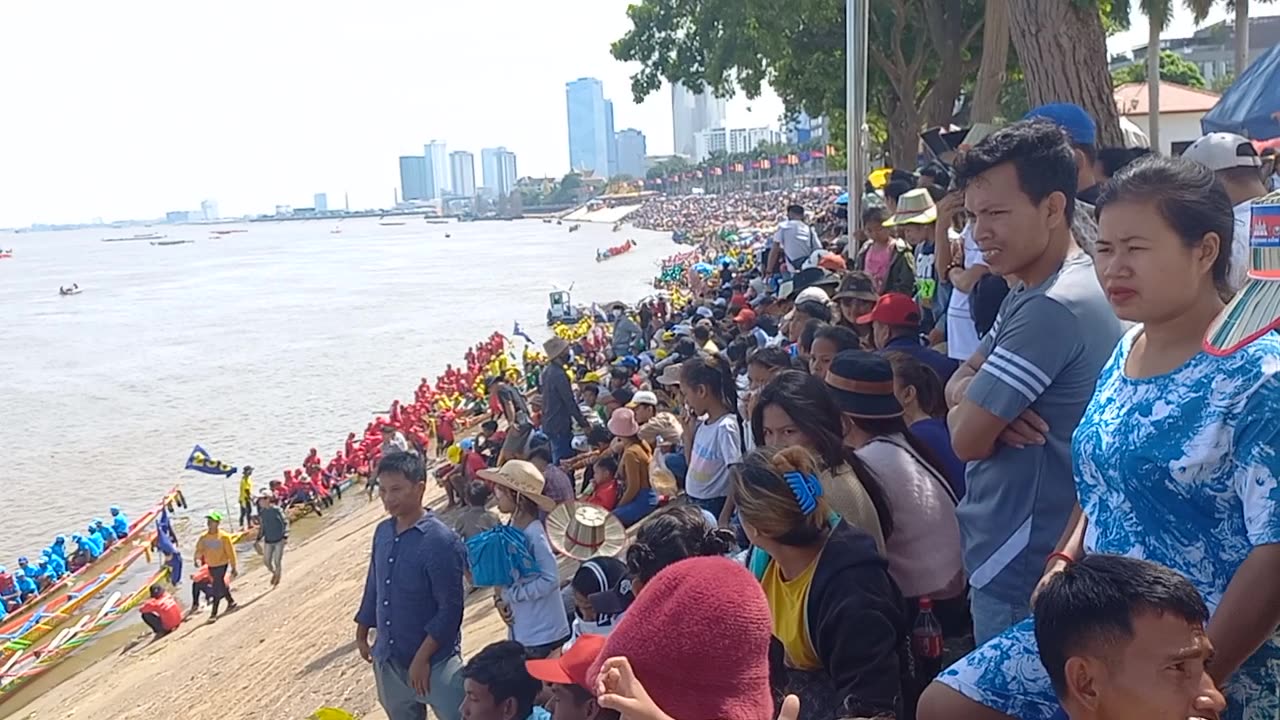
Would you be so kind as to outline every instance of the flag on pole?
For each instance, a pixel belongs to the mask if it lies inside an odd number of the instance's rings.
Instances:
[[[512,335],[521,338],[531,344],[536,344],[534,340],[523,331],[517,321],[514,322]]]
[[[195,445],[185,465],[186,469],[208,474],[229,477],[237,473],[237,468],[226,463],[215,460],[200,446]]]

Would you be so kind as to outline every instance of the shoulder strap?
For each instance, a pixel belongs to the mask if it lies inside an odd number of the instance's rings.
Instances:
[[[882,435],[875,438],[870,442],[884,442],[892,444],[907,452],[917,463],[928,472],[933,479],[940,485],[954,506],[958,505],[959,500],[949,482],[929,463],[922,458],[909,444],[892,437]]]

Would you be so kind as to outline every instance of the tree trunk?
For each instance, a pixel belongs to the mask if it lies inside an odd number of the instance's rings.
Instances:
[[[1235,78],[1239,78],[1243,74],[1249,63],[1249,0],[1235,0],[1235,53],[1233,70]]]
[[[887,115],[889,154],[892,167],[915,170],[918,151],[920,144],[919,134],[922,126],[922,114],[910,100],[904,101],[900,98],[890,101],[893,103]]]
[[[1121,146],[1123,142],[1107,61],[1108,57],[1100,14],[1092,3],[1078,3],[1074,0],[1009,0],[1011,37],[1024,71],[1030,103],[1033,107],[1051,102],[1074,102],[1092,114],[1097,124],[1100,146]]]
[[[974,99],[970,113],[971,121],[975,123],[991,123],[999,107],[999,94],[1005,78],[1010,38],[1009,25],[1008,0],[988,0],[985,9],[983,48],[980,67],[978,73]]]
[[[1160,37],[1163,18],[1157,17],[1152,17],[1147,19],[1149,24],[1149,35],[1146,61],[1147,61],[1148,107],[1148,129],[1147,133],[1151,150],[1155,153],[1160,154],[1162,150],[1160,142],[1160,122],[1161,118],[1160,107]]]

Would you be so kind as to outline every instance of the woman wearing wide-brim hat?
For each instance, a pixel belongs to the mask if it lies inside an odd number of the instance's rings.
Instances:
[[[499,610],[509,609],[512,639],[524,645],[530,657],[543,658],[558,650],[569,639],[570,629],[559,590],[559,571],[551,545],[540,518],[541,512],[550,512],[557,503],[544,495],[545,479],[534,464],[521,460],[510,460],[497,469],[480,470],[476,475],[495,484],[499,510],[511,514],[509,524],[523,532],[536,562],[537,572],[498,590]]]
[[[932,450],[915,438],[905,424],[903,408],[895,395],[892,365],[882,356],[859,350],[846,350],[835,355],[825,379],[829,392],[843,416],[845,441],[878,479],[893,511],[893,531],[885,541],[885,553],[891,574],[907,598],[928,597],[936,601],[957,598],[962,604],[965,585],[959,525],[955,513],[957,498]]]

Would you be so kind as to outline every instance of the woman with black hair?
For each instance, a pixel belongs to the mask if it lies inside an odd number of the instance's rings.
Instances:
[[[903,419],[913,435],[933,452],[958,498],[963,499],[965,492],[964,472],[966,464],[957,457],[951,444],[949,428],[946,423],[947,410],[943,382],[934,370],[917,359],[905,353],[895,351],[883,354],[892,365],[894,377],[894,393],[903,408]]]
[[[856,350],[861,348],[861,339],[855,331],[840,325],[822,325],[816,329],[808,350],[809,360],[809,370],[811,374],[820,379],[824,378],[831,362],[838,353],[847,350]]]
[[[776,704],[787,694],[799,695],[801,720],[867,717],[903,717],[904,681],[910,667],[906,644],[908,629],[902,596],[872,538],[856,526],[833,517],[826,493],[817,476],[817,461],[811,453],[797,446],[782,449],[766,448],[752,452],[732,473],[734,496],[738,499],[743,527],[750,541],[770,554],[759,578],[771,612],[773,640],[770,649],[770,680]]]
[[[682,363],[680,367],[680,386],[688,415],[685,419],[683,446],[689,464],[684,490],[693,501],[716,517],[721,526],[727,526],[732,513],[732,504],[729,500],[729,466],[741,460],[744,444],[744,431],[739,411],[736,379],[725,357],[702,354]]]
[[[843,445],[841,416],[824,383],[812,375],[794,370],[785,370],[776,375],[759,393],[751,418],[752,432],[756,445],[776,448],[803,447],[818,459],[818,475],[830,508],[847,522],[865,532],[876,541],[877,546],[883,553],[886,536],[893,532],[891,510],[878,481],[857,454]]]
[[[680,505],[663,509],[651,515],[638,529],[634,539],[628,547],[625,560],[634,594],[639,595],[647,583],[663,569],[679,561],[693,557],[725,555],[736,550],[736,541],[731,531],[717,527],[708,521],[707,513],[695,505]]]
[[[878,355],[856,350],[838,354],[826,376],[827,387],[844,416],[844,438],[881,482],[893,511],[894,531],[886,540],[886,552],[893,577],[908,598],[933,598],[945,631],[948,623],[948,608],[938,601],[955,600],[956,605],[965,606],[966,578],[961,558],[961,538],[955,511],[958,500],[932,452],[911,434],[903,419],[903,409],[894,394],[893,372],[888,360]],[[965,614],[957,607],[956,618]]]

